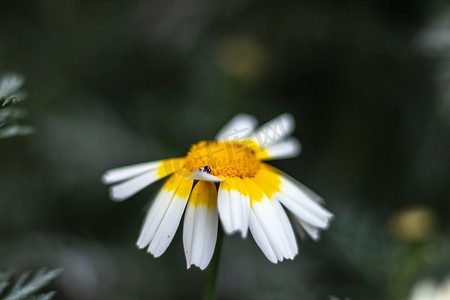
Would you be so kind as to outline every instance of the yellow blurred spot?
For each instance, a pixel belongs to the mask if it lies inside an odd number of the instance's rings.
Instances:
[[[264,48],[254,41],[246,37],[232,36],[221,40],[218,44],[216,50],[216,58],[219,68],[224,72],[243,80],[253,81],[263,74],[267,65],[268,56]]]
[[[419,242],[427,240],[435,232],[436,216],[432,208],[420,206],[422,207],[415,207],[407,208],[393,215],[389,222],[389,228],[391,233],[397,238],[403,241],[410,242]]]

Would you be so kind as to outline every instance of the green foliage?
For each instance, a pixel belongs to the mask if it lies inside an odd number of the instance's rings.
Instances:
[[[0,272],[0,300],[48,300],[52,298],[55,293],[54,291],[45,293],[38,295],[32,295],[40,289],[47,285],[50,281],[56,278],[62,271],[62,269],[56,269],[47,271],[46,269],[41,269],[36,272],[34,276],[30,277],[31,272],[27,272],[20,276],[16,283],[7,292],[7,288],[10,284],[10,280],[13,273],[12,271]]]
[[[24,93],[19,90],[24,85],[24,80],[22,76],[15,74],[4,75],[0,80],[0,138],[12,137],[13,136],[29,134],[33,132],[33,127],[17,124],[18,120],[26,116],[26,110],[11,106],[21,101],[25,98]]]

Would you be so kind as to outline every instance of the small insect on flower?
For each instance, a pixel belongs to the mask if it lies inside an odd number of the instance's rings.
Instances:
[[[133,165],[109,170],[102,177],[104,184],[114,184],[110,190],[110,197],[116,201],[122,201],[132,196],[150,184],[166,176],[170,175],[153,202],[146,216],[137,244],[139,248],[147,248],[156,258],[163,254],[171,242],[184,215],[183,242],[188,269],[192,264],[203,270],[207,267],[213,255],[217,238],[219,217],[226,234],[238,232],[245,238],[249,229],[254,239],[266,257],[273,263],[287,259],[293,259],[298,251],[296,239],[285,209],[291,212],[295,219],[312,239],[318,240],[320,230],[327,229],[333,214],[321,206],[322,199],[305,186],[281,171],[263,162],[267,160],[293,157],[299,154],[301,146],[297,139],[290,136],[294,129],[294,118],[289,114],[284,114],[256,129],[257,122],[254,117],[244,114],[239,114],[229,121],[217,135],[215,141],[202,141],[192,146],[186,156]]]
[[[205,172],[209,174],[211,173],[211,168],[208,166],[203,166],[205,167],[201,167],[199,170],[203,172]]]

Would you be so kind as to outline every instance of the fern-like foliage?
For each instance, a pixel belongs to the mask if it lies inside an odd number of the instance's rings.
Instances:
[[[29,134],[33,132],[33,127],[18,124],[18,120],[26,115],[26,111],[20,108],[11,106],[24,99],[25,95],[20,90],[24,83],[24,78],[16,73],[3,76],[0,80],[0,138]]]
[[[10,280],[13,273],[12,271],[0,272],[0,300],[50,300],[55,293],[54,291],[45,293],[38,295],[33,295],[39,290],[48,284],[52,280],[56,278],[62,271],[62,269],[56,269],[52,270],[40,269],[31,277],[31,272],[27,272],[21,275],[15,284],[11,286]]]

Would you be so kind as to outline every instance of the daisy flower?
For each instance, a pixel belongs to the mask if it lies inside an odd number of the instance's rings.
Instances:
[[[110,195],[113,200],[120,201],[127,199],[157,180],[170,175],[157,195],[146,216],[137,244],[138,248],[146,248],[155,258],[163,254],[173,239],[184,213],[183,240],[187,266],[195,265],[202,269],[207,267],[213,255],[217,239],[219,218],[225,233],[230,234],[238,232],[245,238],[249,230],[255,241],[267,258],[273,263],[294,258],[298,251],[295,235],[285,209],[291,212],[295,220],[312,239],[318,240],[320,230],[327,228],[333,215],[321,205],[321,198],[306,187],[281,171],[263,162],[267,160],[297,156],[300,151],[300,144],[297,139],[290,137],[295,125],[293,117],[289,114],[282,115],[256,129],[257,122],[254,117],[244,114],[239,114],[229,121],[217,135],[215,141],[202,141],[192,146],[186,156],[133,165],[109,170],[102,177],[104,184],[114,184],[110,189]]]

